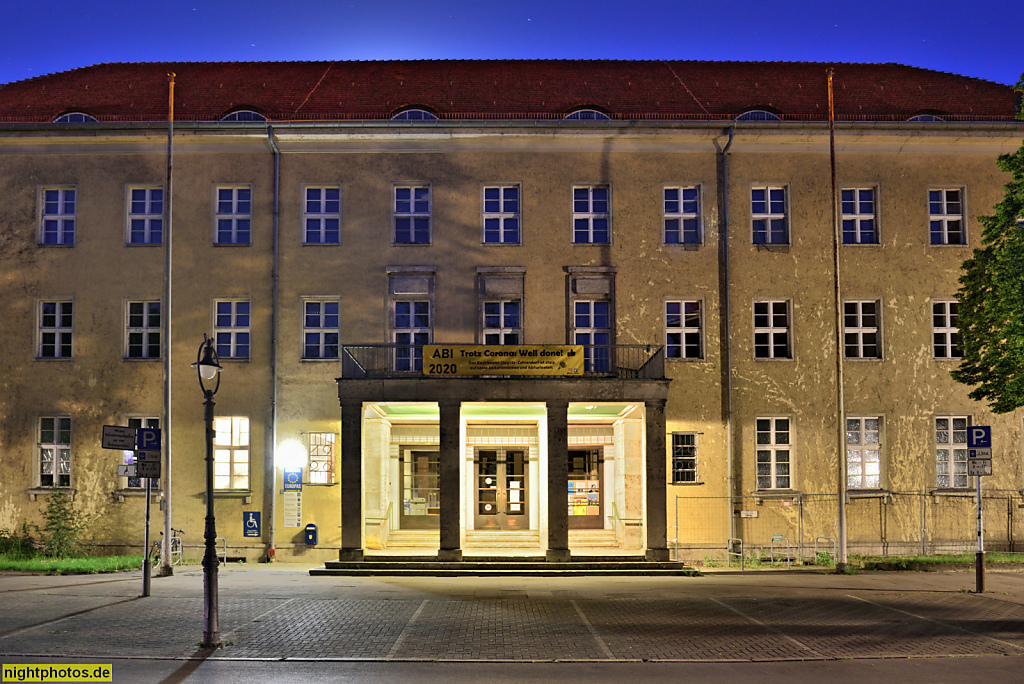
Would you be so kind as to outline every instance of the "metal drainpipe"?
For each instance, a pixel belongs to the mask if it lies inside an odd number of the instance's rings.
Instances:
[[[273,562],[276,557],[276,534],[275,523],[276,501],[276,457],[278,405],[278,309],[279,251],[279,209],[280,153],[274,138],[273,126],[267,126],[268,140],[274,157],[273,200],[273,260],[272,283],[271,360],[272,399],[271,434],[269,449],[266,450],[265,463],[264,491],[269,500],[269,514],[267,524],[267,562]]]
[[[734,126],[730,126],[727,130],[729,138],[721,153],[722,161],[722,217],[719,239],[722,243],[722,260],[723,278],[725,291],[722,295],[721,314],[724,320],[723,333],[725,337],[723,364],[726,372],[726,441],[729,532],[730,540],[735,538],[734,485],[733,424],[733,398],[731,356],[729,265],[729,227],[727,154],[734,140]]]

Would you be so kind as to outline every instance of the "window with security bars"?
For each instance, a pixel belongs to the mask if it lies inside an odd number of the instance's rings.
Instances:
[[[672,433],[672,484],[692,483],[697,481],[697,435],[693,433]]]
[[[577,244],[610,244],[610,188],[606,185],[573,188],[573,242]]]
[[[958,327],[958,302],[954,300],[932,301],[933,331],[933,354],[936,359],[954,359],[963,357],[961,334]]]
[[[70,487],[72,467],[71,452],[72,436],[71,417],[39,417],[37,448],[39,483],[40,487]]]
[[[611,370],[611,303],[606,300],[578,300],[574,302],[573,333],[573,344],[584,346],[584,371],[607,372]]]
[[[249,245],[251,241],[251,188],[245,187],[216,187],[215,234],[215,244],[226,245]]]
[[[393,221],[394,227],[394,243],[399,244],[431,244],[431,189],[429,185],[400,185],[394,187]]]
[[[248,490],[250,469],[249,456],[249,419],[245,417],[214,417],[214,489],[219,490]]]
[[[335,451],[336,433],[330,432],[311,432],[307,434],[308,450],[308,470],[307,481],[312,484],[333,484],[335,469]]]
[[[875,203],[875,188],[842,188],[841,193],[842,231],[842,239],[844,244],[878,244],[878,234],[876,226]]]
[[[158,245],[162,243],[163,231],[164,192],[162,187],[128,187],[128,214],[127,218],[128,228],[127,242],[131,245]]]
[[[341,203],[341,186],[332,186],[307,186],[304,190],[304,244],[340,244]]]
[[[41,188],[41,203],[39,244],[44,245],[55,245],[72,246],[75,241],[76,213],[76,188],[72,186],[60,186]]]
[[[789,244],[789,234],[787,208],[786,188],[779,186],[752,187],[751,194],[752,235],[754,244]]]
[[[700,195],[698,186],[676,186],[674,187],[665,187],[663,191],[664,195],[663,207],[664,211],[664,243],[669,244],[700,244],[702,240],[700,220]]]
[[[501,186],[484,186],[483,191],[483,243],[488,244],[520,244],[520,187],[516,185],[503,185]]]
[[[126,323],[126,357],[133,359],[156,359],[161,357],[161,301],[144,300],[127,302]]]
[[[395,345],[395,370],[401,372],[422,371],[423,345],[431,343],[432,323],[430,302],[422,300],[400,300],[393,303],[393,313],[392,338]]]
[[[521,304],[519,300],[483,301],[483,343],[490,345],[518,345],[521,341],[521,323],[520,314]]]
[[[879,331],[879,314],[880,306],[878,300],[844,302],[844,335],[845,357],[849,359],[874,359],[881,358],[881,349]]]
[[[223,359],[248,359],[250,355],[250,302],[246,300],[219,300],[214,302],[215,315],[213,332],[218,356]]]
[[[847,487],[854,489],[878,489],[881,485],[880,436],[880,417],[848,417],[846,421],[847,465]]]
[[[67,359],[72,357],[73,327],[73,303],[69,301],[41,301],[39,304],[38,359]]]
[[[930,240],[932,245],[961,245],[966,244],[966,236],[964,228],[963,215],[962,189],[935,189],[929,191],[929,212]]]
[[[340,325],[340,303],[336,300],[304,300],[303,334],[303,359],[337,359],[339,355]]]
[[[754,319],[754,343],[755,359],[787,359],[792,358],[792,353],[790,337],[790,302],[785,300],[755,301],[753,305]]]
[[[967,471],[967,460],[968,456],[967,443],[968,417],[964,416],[935,417],[936,473],[936,485],[941,488],[966,488],[969,484],[969,479]]]
[[[791,485],[791,447],[790,418],[756,418],[756,480],[758,489],[789,489]]]
[[[703,327],[702,304],[700,300],[681,300],[665,302],[666,358],[687,359],[703,359],[702,348],[702,331]]]
[[[134,428],[160,428],[160,417],[128,417],[126,420],[126,426]],[[145,489],[146,485],[145,478],[139,477],[129,477],[125,479],[125,487],[129,489]],[[123,451],[123,464],[130,465],[135,463],[135,451]],[[159,478],[152,478],[152,489],[156,490],[160,488],[160,482]]]

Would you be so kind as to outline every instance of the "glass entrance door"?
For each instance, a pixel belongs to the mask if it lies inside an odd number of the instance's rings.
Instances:
[[[525,530],[529,529],[527,481],[527,460],[526,451],[522,449],[478,449],[474,462],[476,493],[475,530]]]
[[[599,448],[568,450],[568,529],[603,529],[604,525],[602,516],[603,506],[603,459]]]
[[[399,521],[399,529],[439,529],[439,451],[403,451],[400,455],[400,468],[402,484],[402,506],[400,510]]]

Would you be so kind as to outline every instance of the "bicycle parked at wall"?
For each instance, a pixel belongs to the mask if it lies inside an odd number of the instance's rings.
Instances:
[[[170,538],[170,557],[171,565],[180,565],[182,558],[182,537],[184,530],[172,528],[171,529],[172,535]],[[155,541],[152,546],[150,553],[150,559],[153,567],[161,565],[162,546],[162,541]],[[161,531],[161,535],[165,534]]]

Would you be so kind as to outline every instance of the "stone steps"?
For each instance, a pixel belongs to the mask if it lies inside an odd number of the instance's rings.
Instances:
[[[468,575],[485,576],[694,576],[701,574],[683,563],[647,561],[640,557],[582,557],[566,562],[545,562],[542,557],[503,558],[476,558],[456,562],[425,560],[421,557],[378,557],[368,556],[362,561],[328,561],[323,568],[310,569],[310,574],[314,576],[432,576],[447,577]]]

